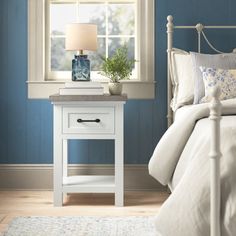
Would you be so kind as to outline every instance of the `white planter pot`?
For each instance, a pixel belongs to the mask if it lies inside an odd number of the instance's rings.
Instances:
[[[109,87],[109,91],[111,95],[121,95],[122,91],[122,84],[120,83],[115,83],[109,82],[108,87]]]

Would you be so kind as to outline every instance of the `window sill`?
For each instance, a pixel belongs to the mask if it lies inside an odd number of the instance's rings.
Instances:
[[[27,81],[28,85],[28,98],[31,99],[48,99],[50,95],[58,93],[59,89],[59,88],[63,88],[64,86],[65,81],[56,81],[50,80],[52,81]],[[154,99],[155,97],[155,81],[151,82],[137,81],[126,80],[128,81],[122,81],[123,87],[123,92],[127,94],[128,95],[128,99]],[[104,87],[104,92],[108,94],[108,82],[101,82]]]

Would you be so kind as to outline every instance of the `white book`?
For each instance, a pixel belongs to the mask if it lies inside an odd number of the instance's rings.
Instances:
[[[89,89],[81,88],[83,89],[79,88],[62,88],[59,90],[59,94],[62,95],[102,95],[104,94],[104,90],[103,87],[101,88],[87,88]]]
[[[65,88],[102,88],[102,87],[101,83],[97,82],[93,82],[89,81],[89,82],[86,81],[82,82],[76,81],[74,82],[66,82],[65,84]]]

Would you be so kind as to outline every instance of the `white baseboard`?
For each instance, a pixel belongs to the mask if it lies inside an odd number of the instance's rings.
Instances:
[[[53,164],[2,164],[0,167],[0,189],[3,190],[52,190],[53,184]],[[148,169],[147,165],[125,165],[125,190],[166,190],[166,187],[164,187],[151,177],[148,173]],[[72,164],[68,166],[68,171],[69,175],[81,174],[82,175],[90,174],[91,175],[109,175],[114,173],[114,165],[78,165]]]

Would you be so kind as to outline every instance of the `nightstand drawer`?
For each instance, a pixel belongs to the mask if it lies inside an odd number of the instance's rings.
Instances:
[[[114,133],[114,107],[86,107],[80,106],[82,107],[64,107],[63,110],[63,133],[70,133],[91,134],[95,134],[99,133],[106,134],[110,134]]]

